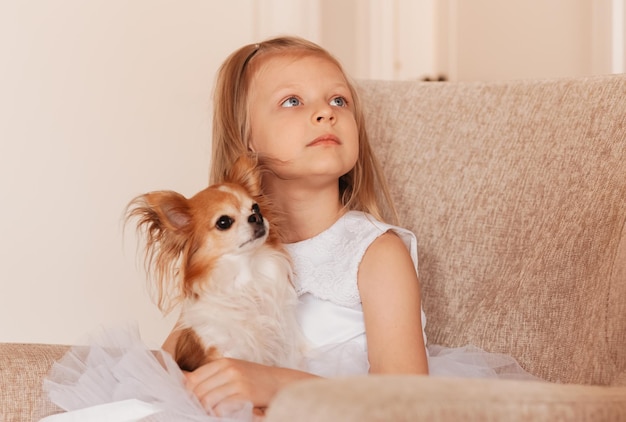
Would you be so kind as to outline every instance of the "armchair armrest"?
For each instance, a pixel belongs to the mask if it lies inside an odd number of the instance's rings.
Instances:
[[[61,411],[49,401],[42,391],[42,382],[54,362],[60,358],[68,350],[68,346],[56,345],[5,343],[0,343],[0,421],[7,422],[37,421],[44,416]]]
[[[266,422],[294,421],[305,422],[315,421],[332,422],[413,421],[417,420],[440,421],[492,421],[496,420],[519,421],[589,420],[598,421],[626,420],[626,387],[618,386],[612,387],[549,383],[545,382],[477,379],[459,379],[418,376],[408,376],[372,375],[374,376],[339,379],[321,379],[303,381],[285,389],[275,398],[267,412]]]

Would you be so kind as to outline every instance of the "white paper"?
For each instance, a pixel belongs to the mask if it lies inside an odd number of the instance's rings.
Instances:
[[[133,422],[162,411],[158,406],[142,401],[134,399],[129,399],[95,406],[45,417],[39,422]]]

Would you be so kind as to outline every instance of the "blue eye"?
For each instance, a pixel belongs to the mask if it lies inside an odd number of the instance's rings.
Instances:
[[[335,97],[330,101],[330,105],[341,107],[346,107],[347,105],[347,100],[343,97]]]
[[[300,105],[301,103],[299,99],[295,97],[288,97],[281,105],[281,107],[294,107]]]

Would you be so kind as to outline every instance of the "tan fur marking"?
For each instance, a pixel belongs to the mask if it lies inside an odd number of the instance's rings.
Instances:
[[[185,371],[192,371],[203,365],[221,357],[216,348],[211,346],[207,349],[203,346],[200,339],[192,329],[188,328],[181,331],[176,347],[175,354],[175,359],[180,368]]]

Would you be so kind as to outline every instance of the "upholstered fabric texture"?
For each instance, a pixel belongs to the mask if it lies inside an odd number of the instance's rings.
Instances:
[[[415,376],[370,376],[366,377],[335,380],[314,380],[301,383],[278,395],[267,413],[267,422],[284,421],[312,422],[319,421],[363,422],[444,421],[487,421],[532,422],[575,421],[579,422],[620,421],[626,420],[626,387],[610,387],[554,384],[537,382],[471,379],[464,380]]]
[[[0,422],[15,422],[38,421],[40,417],[56,413],[60,410],[49,401],[43,392],[42,387],[43,379],[54,362],[62,357],[64,353],[68,350],[68,346],[29,344],[13,344],[5,343],[0,345]]]
[[[402,225],[417,233],[423,301],[428,320],[426,330],[430,343],[457,346],[471,343],[491,351],[513,354],[529,372],[550,381],[609,385],[626,367],[626,184],[626,76],[550,81],[526,81],[502,83],[431,83],[366,81],[360,84],[371,143],[384,167]]]

